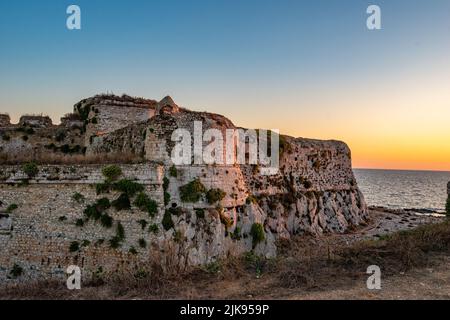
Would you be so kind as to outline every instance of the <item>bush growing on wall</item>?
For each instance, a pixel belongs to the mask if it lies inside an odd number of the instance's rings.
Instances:
[[[250,232],[253,239],[253,247],[256,247],[257,244],[265,240],[265,234],[263,226],[259,223],[254,223],[251,228],[251,230]]]
[[[225,194],[227,193],[220,189],[211,189],[206,193],[206,197],[209,204],[213,204],[219,201],[223,200],[223,198],[227,195]]]
[[[115,181],[122,175],[122,171],[120,167],[116,165],[111,165],[103,168],[102,171],[103,176],[109,181]]]
[[[22,167],[22,169],[26,175],[30,178],[32,178],[36,176],[39,172],[39,170],[35,162],[30,162],[25,164]]]
[[[203,195],[206,191],[206,190],[205,186],[201,183],[199,179],[195,179],[186,185],[180,187],[179,189],[180,193],[180,197],[183,202],[188,202],[193,203],[197,202],[201,199],[202,193]]]

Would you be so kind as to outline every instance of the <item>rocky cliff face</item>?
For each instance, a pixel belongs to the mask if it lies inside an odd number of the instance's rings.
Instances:
[[[359,190],[352,171],[350,150],[343,142],[314,140],[281,136],[279,172],[273,175],[261,175],[261,166],[250,164],[190,164],[174,166],[171,158],[175,145],[172,136],[174,130],[182,128],[193,135],[196,122],[202,124],[202,133],[212,128],[224,133],[228,129],[236,129],[231,121],[220,115],[191,111],[178,107],[169,96],[159,102],[125,97],[97,96],[78,103],[75,107],[75,116],[68,119],[60,126],[66,128],[67,136],[74,130],[83,156],[99,156],[107,154],[134,154],[142,161],[132,167],[117,163],[122,169],[121,179],[130,179],[143,186],[143,191],[157,206],[151,213],[136,200],[137,194],[127,195],[131,204],[121,211],[109,205],[99,213],[112,218],[112,226],[108,229],[89,219],[77,227],[86,216],[86,207],[104,198],[116,203],[124,192],[114,189],[104,193],[99,191],[107,179],[101,173],[103,165],[87,166],[39,166],[31,177],[23,166],[2,166],[0,197],[4,211],[0,219],[0,277],[7,277],[9,269],[15,264],[22,265],[32,278],[44,273],[60,275],[64,265],[83,261],[83,268],[89,273],[96,272],[100,263],[106,273],[126,269],[129,264],[144,266],[157,255],[163,265],[169,257],[181,267],[209,263],[221,257],[250,251],[270,257],[276,256],[278,239],[288,239],[297,234],[319,235],[325,232],[342,233],[366,220],[368,212],[363,196]],[[116,247],[113,243],[115,230],[120,223],[125,235]],[[86,201],[81,204],[73,199],[75,193],[81,194]],[[69,250],[72,243],[86,244],[75,251]],[[1,148],[11,150],[11,139],[2,143]],[[72,129],[68,122],[78,121],[77,129]],[[25,193],[17,186],[27,181]],[[5,210],[12,204],[18,204],[18,209]],[[43,263],[39,257],[52,257]],[[202,145],[207,146],[209,141],[203,141]],[[19,253],[11,257],[11,252]]]

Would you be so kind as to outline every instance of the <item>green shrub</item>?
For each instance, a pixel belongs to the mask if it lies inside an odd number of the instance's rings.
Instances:
[[[101,225],[106,228],[111,228],[113,224],[113,218],[106,213],[101,216],[100,221]]]
[[[256,204],[258,203],[258,199],[253,195],[249,195],[246,200],[246,204]]]
[[[67,217],[65,216],[61,216],[57,219],[61,222],[63,222],[67,220]]]
[[[116,235],[122,242],[125,238],[125,231],[123,225],[119,222],[118,222],[116,231]]]
[[[101,217],[101,213],[98,209],[96,205],[89,205],[85,208],[84,213],[84,215],[89,219],[99,220]]]
[[[143,185],[131,180],[127,179],[123,179],[114,184],[114,189],[128,195],[129,197],[133,197],[136,193],[144,191],[144,187]]]
[[[24,164],[22,167],[23,172],[30,178],[32,178],[36,176],[39,172],[38,166],[34,162],[31,162]]]
[[[92,243],[88,240],[83,240],[82,244],[81,245],[82,247],[86,247],[90,245]]]
[[[173,215],[177,216],[181,216],[184,212],[184,210],[180,207],[172,207],[167,210]]]
[[[206,193],[206,197],[209,204],[213,204],[222,200],[225,198],[226,194],[227,193],[220,189],[211,189]]]
[[[258,223],[254,223],[251,228],[251,229],[250,233],[253,239],[253,247],[254,247],[259,243],[265,240],[265,233],[264,229],[262,225]]]
[[[108,181],[116,181],[122,174],[122,170],[119,166],[115,165],[112,165],[105,167],[102,169],[102,173],[103,175],[107,180]]]
[[[134,255],[138,254],[137,250],[133,247],[130,247],[129,252],[129,253]]]
[[[193,203],[197,202],[201,199],[202,193],[203,195],[206,191],[206,190],[205,186],[201,183],[199,179],[195,179],[186,185],[180,187],[179,189],[180,193],[180,197],[183,202],[188,202]]]
[[[112,202],[112,206],[118,211],[125,210],[129,210],[131,209],[131,205],[129,197],[126,193],[122,193],[117,199]]]
[[[174,227],[174,223],[172,219],[172,214],[168,211],[170,210],[166,210],[162,220],[162,224],[165,230],[167,231]]]
[[[133,204],[141,210],[143,211],[147,211],[151,217],[155,217],[154,216],[157,212],[157,207],[158,209],[157,203],[153,200],[146,194],[144,192],[140,192],[142,193],[139,193],[135,200]]]
[[[110,247],[114,249],[116,249],[120,247],[125,238],[125,231],[123,226],[119,221],[117,224],[116,231],[116,235],[112,238],[109,241]]]
[[[11,213],[17,209],[18,207],[18,205],[14,203],[12,204],[11,204],[7,207],[6,211],[7,213]]]
[[[164,203],[166,207],[170,202],[171,198],[171,196],[168,192],[164,192]]]
[[[145,248],[147,247],[147,243],[145,239],[141,238],[138,240],[138,243],[141,248]]]
[[[13,278],[17,278],[21,276],[22,275],[24,271],[22,267],[17,264],[14,264],[10,272],[10,276]]]
[[[166,191],[167,191],[170,184],[170,180],[166,177],[164,177],[163,180],[163,190]]]
[[[72,197],[73,200],[79,203],[83,202],[85,199],[85,197],[80,193],[77,192],[73,194]]]
[[[184,239],[183,234],[180,232],[182,231],[176,230],[173,236],[174,237],[174,241],[178,243],[183,241]]]
[[[85,223],[85,222],[84,220],[80,218],[81,219],[77,219],[75,225],[78,227],[83,227]]]
[[[205,217],[205,213],[204,209],[195,209],[195,211],[197,219],[204,219]]]
[[[119,248],[121,244],[121,240],[116,236],[115,236],[109,240],[110,247],[114,249],[115,249]]]
[[[71,253],[79,251],[80,247],[80,246],[79,242],[75,241],[71,242],[71,243],[69,247],[69,250]]]
[[[140,220],[136,222],[139,222],[137,223],[141,225],[142,230],[144,230],[148,224],[149,223],[145,220]]]
[[[241,240],[242,236],[241,235],[241,229],[240,227],[236,227],[233,233],[231,233],[230,237],[232,238],[230,239],[237,240]]]
[[[174,166],[170,167],[169,171],[169,175],[172,177],[177,178],[178,174],[178,172],[177,168],[173,165]]]
[[[157,234],[159,231],[159,227],[157,226],[159,225],[153,224],[149,226],[149,232],[153,232],[151,233]]]

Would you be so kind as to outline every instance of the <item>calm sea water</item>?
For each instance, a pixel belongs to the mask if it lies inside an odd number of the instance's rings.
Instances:
[[[360,188],[364,195],[368,205],[382,206],[392,208],[413,208],[428,209],[438,211],[444,211],[447,195],[447,184],[450,180],[450,172],[420,171],[375,170],[363,169],[353,169]]]

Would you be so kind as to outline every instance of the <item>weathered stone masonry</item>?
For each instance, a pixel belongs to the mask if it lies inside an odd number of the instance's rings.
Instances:
[[[54,126],[45,117],[25,119],[21,126],[11,125],[5,116],[1,123],[0,152],[8,155],[71,152],[78,155],[95,156],[112,153],[136,154],[141,159],[139,164],[117,163],[122,169],[122,178],[131,179],[144,186],[146,194],[158,204],[157,212],[153,217],[132,205],[131,210],[106,209],[114,222],[111,228],[102,227],[97,221],[90,220],[83,227],[75,225],[83,217],[86,207],[104,197],[112,201],[118,198],[120,193],[113,190],[105,194],[97,194],[96,185],[106,181],[101,169],[106,165],[39,165],[37,174],[30,178],[23,170],[22,165],[0,165],[0,281],[21,281],[64,276],[64,272],[69,265],[81,266],[85,279],[100,274],[104,277],[117,272],[134,273],[144,270],[155,261],[165,267],[175,264],[178,268],[209,263],[219,258],[251,251],[272,258],[277,254],[277,239],[291,239],[293,235],[309,234],[318,235],[328,232],[344,233],[350,227],[361,223],[367,218],[368,210],[352,171],[350,150],[345,143],[337,141],[323,141],[283,136],[284,150],[280,157],[280,172],[273,176],[261,176],[256,165],[194,165],[173,167],[170,156],[174,143],[170,140],[173,129],[184,128],[192,132],[194,121],[202,121],[204,129],[216,128],[222,131],[228,128],[235,128],[231,121],[220,115],[191,111],[180,108],[168,97],[159,102],[128,97],[97,96],[82,101],[75,105],[73,114],[66,116],[60,126]],[[218,189],[226,195],[216,203],[209,203],[204,193],[196,203],[183,202],[179,189],[197,179],[207,190]],[[119,222],[123,227],[125,235],[120,247],[112,248],[108,242],[114,237]],[[258,243],[254,241],[254,225],[261,226],[263,236]],[[20,277],[11,277],[11,271],[15,268],[22,271]],[[172,220],[173,226],[166,229],[164,219]],[[84,197],[84,201],[76,201],[73,196],[78,193]],[[74,241],[79,244],[78,250],[69,250]],[[18,205],[16,210],[6,210],[13,204]]]

